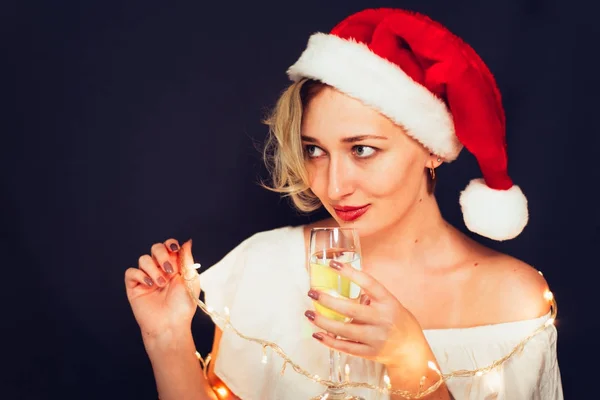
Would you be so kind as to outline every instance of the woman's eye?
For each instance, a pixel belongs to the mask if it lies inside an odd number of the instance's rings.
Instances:
[[[319,157],[324,154],[323,150],[318,147],[314,145],[307,145],[306,147],[305,145],[305,150],[308,157],[313,158]]]
[[[369,146],[359,145],[353,147],[353,151],[355,155],[361,158],[367,158],[371,156],[376,152],[375,148]]]

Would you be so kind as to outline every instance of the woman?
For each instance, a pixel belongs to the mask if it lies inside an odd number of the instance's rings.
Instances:
[[[438,379],[428,360],[445,373],[482,368],[505,356],[521,341],[550,318],[547,284],[540,273],[527,264],[478,244],[448,224],[441,215],[434,194],[437,167],[456,158],[464,145],[477,158],[485,179],[471,182],[460,198],[467,228],[484,236],[503,241],[517,236],[527,223],[527,201],[507,175],[504,114],[494,79],[475,52],[443,27],[424,16],[395,9],[364,10],[345,19],[328,34],[313,34],[305,51],[288,72],[294,83],[283,93],[270,118],[271,135],[266,154],[273,173],[272,189],[290,196],[298,210],[311,211],[323,206],[332,216],[313,225],[280,228],[256,234],[244,241],[213,267],[194,279],[196,297],[204,289],[207,304],[218,311],[229,309],[232,323],[243,334],[276,342],[299,364],[319,376],[326,376],[328,347],[347,353],[353,381],[366,381],[382,387],[384,374],[388,374],[393,388],[416,392],[423,375],[426,388]],[[243,340],[217,321],[210,367],[205,377],[197,360],[190,326],[196,308],[186,291],[180,265],[192,265],[191,244],[171,240],[152,246],[151,254],[140,257],[139,268],[126,271],[126,290],[152,364],[161,399],[208,398],[278,399],[307,399],[323,390],[319,385],[292,371],[280,375],[281,361],[274,357],[264,366],[260,363],[261,347]],[[447,380],[426,399],[562,399],[562,389],[556,355],[556,329],[551,324],[527,343],[522,352],[487,374]],[[343,267],[339,272],[360,284],[369,297],[363,304],[349,303],[309,289],[306,265],[308,234],[313,226],[355,227],[360,233],[364,273]],[[311,300],[355,318],[348,324],[332,321],[312,311]],[[352,392],[367,398],[386,398],[374,391],[356,389]],[[329,331],[351,340],[333,339],[320,331]]]

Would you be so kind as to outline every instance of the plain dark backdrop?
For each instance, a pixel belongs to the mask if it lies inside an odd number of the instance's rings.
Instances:
[[[306,1],[301,2],[271,1],[255,2],[59,1],[5,5],[2,32],[8,47],[3,64],[8,71],[3,91],[11,96],[4,109],[0,164],[2,198],[3,340],[0,398],[10,399],[156,399],[152,372],[125,295],[123,272],[155,243],[171,237],[194,240],[194,257],[208,267],[243,239],[256,231],[307,222],[275,194],[262,190],[256,182],[266,175],[257,149],[267,133],[260,121],[288,81],[285,72],[301,53],[311,32],[326,31],[348,14],[371,6],[396,6],[423,12],[443,23],[470,43],[490,66],[502,91],[507,115],[507,133],[511,176],[528,196],[532,220],[519,238],[498,244],[472,234],[485,244],[515,256],[543,271],[558,301],[559,358],[566,398],[594,398],[595,312],[593,300],[600,226],[597,209],[598,155],[597,95],[600,88],[596,65],[598,33],[590,7],[582,3],[527,0],[479,1]],[[451,223],[465,231],[458,204],[459,191],[480,174],[473,157],[465,151],[457,161],[439,169],[438,198],[444,215]],[[193,327],[198,349],[205,355],[210,347],[213,329],[207,317],[198,312]]]

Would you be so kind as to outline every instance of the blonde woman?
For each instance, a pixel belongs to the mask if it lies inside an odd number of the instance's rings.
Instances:
[[[422,15],[395,9],[369,9],[349,16],[328,32],[312,35],[306,49],[288,73],[293,82],[283,93],[268,120],[270,135],[264,155],[273,172],[272,189],[287,195],[298,210],[309,212],[324,207],[332,217],[312,225],[280,228],[255,234],[236,247],[219,262],[194,279],[196,295],[203,289],[207,304],[218,311],[229,309],[232,324],[244,334],[276,342],[298,363],[316,375],[327,376],[329,347],[343,352],[353,380],[384,386],[385,374],[393,387],[416,393],[423,376],[426,388],[439,378],[428,362],[443,372],[480,369],[500,359],[551,317],[547,282],[534,268],[512,257],[486,248],[447,223],[441,214],[434,193],[437,167],[456,158],[464,147],[476,157],[484,177],[470,182],[459,198],[468,229],[495,240],[513,239],[527,225],[527,199],[507,174],[504,113],[496,84],[489,70],[471,48],[439,24]],[[197,360],[190,326],[196,307],[187,295],[179,266],[192,264],[191,241],[182,245],[173,239],[154,245],[125,276],[128,296],[152,364],[161,400],[234,398],[249,399],[308,399],[323,390],[320,385],[292,371],[280,374],[282,363],[275,356],[265,365],[261,364],[262,348],[239,337],[219,323],[215,331],[212,360],[205,377]],[[556,328],[550,323],[527,343],[522,351],[489,373],[447,380],[426,399],[562,399],[560,373],[556,357]],[[363,272],[334,263],[330,266],[360,285],[368,296],[364,302],[353,303],[309,289],[306,256],[309,230],[313,227],[356,227],[361,239]],[[336,322],[313,311],[312,301],[355,318],[351,323]],[[388,398],[387,394],[365,389],[350,389],[351,393],[367,399]],[[323,331],[333,332],[346,340],[324,335]]]

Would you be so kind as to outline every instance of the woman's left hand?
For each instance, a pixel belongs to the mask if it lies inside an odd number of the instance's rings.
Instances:
[[[338,262],[332,261],[330,266],[338,271],[340,275],[347,277],[362,288],[363,293],[368,296],[368,300],[359,302],[334,297],[322,292],[311,289],[308,295],[322,305],[352,319],[352,323],[346,323],[330,319],[310,310],[305,313],[306,317],[314,324],[324,330],[342,338],[337,338],[320,332],[312,335],[329,347],[345,353],[379,362],[389,367],[402,365],[405,358],[416,352],[430,351],[422,330],[416,318],[380,283],[370,275]]]

